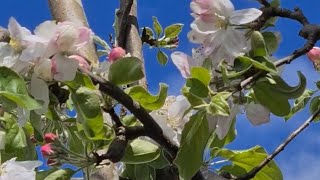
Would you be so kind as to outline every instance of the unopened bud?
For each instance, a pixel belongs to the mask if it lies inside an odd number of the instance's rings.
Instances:
[[[53,149],[52,148],[51,144],[46,144],[42,146],[41,146],[40,150],[42,154],[44,157],[48,157],[54,154],[55,153]]]
[[[320,63],[320,48],[318,47],[314,47],[307,53],[307,57],[314,63]]]
[[[58,138],[56,134],[52,133],[47,133],[44,135],[44,139],[46,143],[52,143],[53,142]]]
[[[77,55],[72,55],[68,57],[76,60],[79,62],[79,66],[87,70],[90,70],[90,66],[86,59],[81,56]]]
[[[114,62],[119,59],[125,56],[126,55],[126,51],[122,48],[120,47],[116,47],[114,48],[113,48],[109,54],[110,55],[108,57],[109,61]]]

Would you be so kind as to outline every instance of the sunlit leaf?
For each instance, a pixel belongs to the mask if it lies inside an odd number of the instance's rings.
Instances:
[[[165,28],[164,34],[166,38],[172,38],[177,37],[180,33],[182,29],[183,25],[184,24],[176,23],[178,24],[173,24]]]
[[[158,62],[162,65],[166,65],[168,61],[168,57],[163,51],[159,50],[158,50],[157,54],[157,58]]]
[[[315,92],[316,91],[306,90],[305,91],[302,96],[295,100],[294,104],[290,112],[285,118],[285,120],[288,120],[289,119],[298,112],[304,108],[310,99],[311,97]]]
[[[161,35],[163,31],[162,27],[157,18],[157,17],[154,16],[152,17],[153,21],[153,26],[155,33],[156,31],[157,38]]]

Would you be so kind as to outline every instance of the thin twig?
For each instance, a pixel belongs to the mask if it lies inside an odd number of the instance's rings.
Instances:
[[[311,124],[311,123],[320,113],[320,108],[314,113],[297,129],[281,144],[278,147],[275,151],[266,158],[256,167],[246,174],[235,179],[238,180],[247,180],[252,178],[262,169],[271,161],[282,151],[283,151],[288,144],[298,135]]]

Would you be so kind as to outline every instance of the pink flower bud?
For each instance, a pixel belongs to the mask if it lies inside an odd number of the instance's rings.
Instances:
[[[320,63],[320,48],[318,47],[313,47],[307,54],[307,56],[312,62],[317,64]]]
[[[53,158],[49,158],[47,161],[47,165],[50,166],[60,166],[61,164],[59,161],[59,160]]]
[[[55,153],[52,148],[51,144],[49,143],[50,144],[46,144],[42,146],[41,146],[40,150],[42,154],[44,157],[48,157],[54,154]]]
[[[90,70],[90,66],[86,59],[81,56],[77,55],[72,55],[67,58],[70,58],[75,59],[79,62],[79,66],[87,70]]]
[[[44,135],[44,139],[46,143],[52,143],[53,142],[58,138],[56,134],[52,133],[47,133]]]
[[[113,48],[109,54],[109,58],[108,56],[109,61],[114,62],[118,59],[121,58],[126,55],[126,51],[122,48],[120,47],[116,47],[114,48]]]

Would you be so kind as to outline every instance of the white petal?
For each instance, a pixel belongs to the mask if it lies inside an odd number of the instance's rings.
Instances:
[[[36,27],[34,31],[35,35],[36,35],[48,41],[52,38],[54,37],[57,27],[56,23],[54,22],[56,21],[46,21],[42,23]]]
[[[214,7],[211,9],[214,9],[214,12],[221,16],[227,17],[231,16],[233,11],[234,11],[234,7],[231,1],[229,0],[211,0],[212,5],[210,6]]]
[[[30,111],[27,110],[19,107],[17,109],[18,120],[17,120],[20,127],[26,126],[24,125],[26,124],[28,119],[29,119],[30,115]]]
[[[206,117],[208,122],[209,128],[209,132],[211,132],[215,130],[217,125],[217,118],[216,117],[209,114],[206,114]]]
[[[181,96],[177,96],[176,101],[172,103],[172,104],[168,106],[168,117],[169,123],[170,125],[178,130],[182,131],[183,128],[185,123],[188,121],[188,118],[184,118],[185,112],[190,106],[190,104],[186,98],[185,96],[179,95]]]
[[[52,72],[52,63],[51,59],[42,59],[38,61],[35,65],[34,69],[34,73],[37,77],[46,81],[51,81],[53,77]]]
[[[249,120],[251,123],[252,124],[256,126],[257,125],[259,125],[264,124],[270,122],[270,111],[265,107],[260,104],[255,104],[254,102],[250,102],[252,103],[245,105],[246,115]]]
[[[215,131],[218,136],[219,139],[223,139],[227,134],[228,133],[233,120],[236,116],[239,111],[239,109],[238,105],[234,105],[231,109],[230,115],[228,117],[224,116],[215,116],[217,119],[217,124],[216,131]]]
[[[10,36],[16,38],[20,40],[23,40],[26,36],[31,35],[31,32],[27,29],[23,27],[21,27],[21,25],[12,17],[9,19],[8,30],[10,32]]]
[[[70,81],[74,79],[76,74],[76,72],[79,66],[78,61],[74,59],[70,58],[68,58],[60,54],[56,54],[54,58],[56,62],[57,70],[57,74],[54,75],[54,79],[60,81]]]
[[[23,50],[19,59],[22,61],[27,62],[31,62],[37,60],[42,57],[46,53],[46,49],[47,49],[45,44],[37,42],[36,42],[32,44],[31,44],[25,49]]]
[[[49,99],[49,91],[48,86],[44,80],[37,78],[35,74],[33,74],[31,79],[30,90],[30,94],[37,100],[39,100],[43,102],[42,107],[43,108],[39,109],[38,109],[34,111],[38,114],[41,114],[46,113],[48,109]]]
[[[262,13],[263,12],[255,8],[248,8],[250,9],[246,9],[234,11],[229,20],[231,24],[237,25],[241,25],[249,23],[257,19]]]
[[[176,137],[176,133],[167,123],[167,115],[165,114],[160,114],[156,112],[158,111],[154,111],[150,113],[150,114],[161,128],[162,128],[164,134],[168,139],[172,140]]]
[[[5,137],[6,133],[4,131],[0,130],[0,150],[4,149],[5,147],[5,141],[6,137],[5,139],[6,135]]]
[[[230,27],[231,28],[227,28],[227,30],[225,34],[225,38],[223,42],[223,45],[226,50],[227,50],[227,54],[231,54],[229,55],[234,57],[234,58],[240,55],[243,55],[247,50],[247,41],[243,32]]]
[[[171,58],[174,64],[178,69],[180,72],[182,76],[182,77],[186,78],[190,76],[190,67],[191,69],[190,62],[194,60],[193,59],[187,55],[181,52],[175,52],[171,54]]]
[[[199,18],[197,19],[196,19],[191,23],[190,27],[195,31],[200,34],[206,35],[214,33],[218,31],[219,29],[220,31],[220,27],[215,27],[214,24],[211,23],[207,23],[205,22]]]

